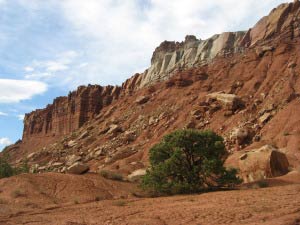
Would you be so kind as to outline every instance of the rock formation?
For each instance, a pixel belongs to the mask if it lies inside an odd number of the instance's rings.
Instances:
[[[27,114],[25,118],[23,140],[7,149],[14,163],[18,164],[28,156],[29,163],[42,172],[50,170],[64,173],[75,161],[87,164],[92,172],[102,169],[115,170],[128,175],[135,171],[146,169],[148,160],[148,149],[166,134],[179,128],[211,129],[224,137],[226,146],[230,153],[269,144],[273,144],[284,150],[291,166],[296,168],[299,164],[300,156],[298,149],[300,142],[300,120],[298,114],[300,107],[299,97],[300,91],[299,67],[300,63],[299,0],[292,3],[281,5],[247,32],[224,33],[203,41],[193,36],[187,36],[185,41],[181,43],[164,41],[155,51],[151,61],[151,67],[142,74],[136,74],[123,83],[121,87],[90,85],[86,87],[80,87],[66,97],[59,97],[44,109]]]
[[[29,139],[36,137],[58,136],[67,134],[79,128],[88,121],[94,118],[100,111],[104,107],[110,104],[111,102],[119,97],[121,88],[116,86],[117,87],[110,86],[102,87],[98,85],[89,85],[88,87],[80,86],[76,91],[72,92],[71,91],[67,97],[59,97],[54,100],[52,104],[48,105],[45,109],[40,109],[25,115],[24,122],[23,141],[25,142]]]
[[[243,152],[239,152],[234,154],[227,159],[227,166],[229,167],[238,168],[239,175],[245,182],[249,182],[258,181],[263,179],[275,177],[284,175],[288,173],[289,169],[289,164],[286,155],[270,145],[266,145],[258,149],[254,149],[250,151]]]

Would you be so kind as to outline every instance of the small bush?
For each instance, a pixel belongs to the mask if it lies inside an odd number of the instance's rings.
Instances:
[[[123,177],[122,174],[115,173],[111,171],[103,170],[101,172],[100,170],[100,175],[105,178],[108,179],[114,180],[123,181]]]
[[[267,181],[261,180],[263,181],[259,181],[258,184],[258,185],[260,188],[264,188],[269,187],[269,185]]]
[[[115,206],[126,206],[127,205],[126,201],[122,200],[117,200],[119,201],[114,201],[113,204]]]
[[[13,167],[9,164],[8,159],[8,155],[3,155],[5,156],[0,157],[0,179],[3,178],[12,176],[24,173],[29,173],[30,168],[28,164],[27,160],[23,161],[23,163],[18,167]]]
[[[95,201],[99,201],[103,199],[99,196],[96,196],[95,199]]]
[[[11,192],[11,196],[14,198],[23,197],[26,195],[24,193],[17,189],[18,190],[13,190],[15,191]]]
[[[179,130],[165,136],[162,141],[154,146],[150,150],[150,162],[151,166],[147,173],[142,179],[142,187],[150,192],[158,195],[163,194],[170,194],[193,193],[205,190],[211,187],[227,186],[232,186],[241,182],[241,180],[236,177],[237,171],[234,169],[226,170],[223,166],[224,160],[227,154],[222,137],[219,136],[211,131],[200,131],[189,129],[184,130]]]
[[[0,199],[0,205],[3,204],[7,204],[7,201],[1,198]]]
[[[15,173],[14,168],[9,164],[7,160],[7,156],[2,156],[4,157],[0,157],[0,179],[3,178],[13,176]]]

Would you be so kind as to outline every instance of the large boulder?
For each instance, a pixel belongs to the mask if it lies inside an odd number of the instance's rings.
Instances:
[[[84,173],[88,171],[89,170],[89,166],[88,166],[85,164],[78,162],[75,163],[69,167],[67,169],[67,173],[73,174],[77,174],[79,175]]]
[[[245,183],[262,180],[263,179],[285,175],[288,171],[289,163],[285,154],[281,152],[275,148],[269,145],[262,146],[263,147],[249,151],[245,151],[237,152],[227,158],[225,165],[228,167],[237,168],[239,171],[239,176],[243,179]]]
[[[216,92],[207,95],[209,101],[210,100],[216,100],[220,102],[226,109],[234,111],[238,109],[243,107],[244,105],[243,101],[236,95],[232,94],[227,94],[220,92]]]
[[[234,128],[230,135],[230,139],[235,142],[239,145],[243,145],[244,144],[252,137],[251,130],[249,128],[245,127]]]

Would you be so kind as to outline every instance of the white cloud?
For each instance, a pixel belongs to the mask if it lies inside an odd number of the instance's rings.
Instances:
[[[42,94],[43,93],[47,90],[47,86],[45,83],[37,81],[23,80],[4,79],[0,79],[0,88],[1,92],[0,99],[0,103],[16,103],[25,100],[31,99],[34,95]]]
[[[24,114],[19,114],[21,115],[17,115],[18,120],[19,120],[23,121],[25,116]]]
[[[114,83],[119,83],[133,74],[137,69],[148,67],[153,50],[164,40],[183,40],[185,35],[190,34],[194,34],[203,39],[210,37],[214,34],[226,31],[245,30],[252,26],[260,18],[270,12],[272,8],[286,0],[253,0],[249,1],[243,0],[174,0],[170,1],[154,0],[145,0],[141,1],[131,0],[90,0],[86,1],[78,0],[66,0],[60,2],[63,14],[71,26],[75,34],[79,38],[86,41],[84,47],[89,65],[81,71],[77,71],[71,66],[68,71],[69,76],[65,78],[76,84],[89,82]]]
[[[0,116],[8,116],[8,114],[0,111]]]
[[[23,77],[26,79],[31,79],[42,80],[46,81],[51,82],[51,79],[57,83],[57,78],[59,77],[63,81],[64,77],[60,77],[61,73],[59,72],[67,71],[71,65],[72,65],[79,54],[77,52],[73,51],[67,51],[59,54],[55,57],[53,59],[40,61],[41,60],[34,60],[30,66],[24,67],[28,69],[27,70],[25,69],[26,72],[35,72],[30,74],[27,74]]]
[[[9,138],[3,137],[4,138],[0,138],[0,145],[5,146],[12,144],[12,142]]]
[[[35,68],[28,66],[23,69],[27,72],[33,72],[35,70],[33,69]]]

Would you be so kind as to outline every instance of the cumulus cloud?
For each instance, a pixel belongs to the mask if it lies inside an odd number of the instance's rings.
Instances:
[[[23,69],[27,72],[33,72],[25,75],[25,79],[29,79],[42,80],[50,82],[53,81],[57,82],[56,78],[60,77],[61,82],[64,78],[64,76],[59,77],[61,74],[61,72],[69,70],[72,65],[79,54],[76,52],[71,50],[69,51],[63,52],[52,58],[48,60],[34,60],[31,65],[27,66]]]
[[[25,116],[24,114],[19,114],[21,115],[17,115],[18,120],[19,120],[23,121]]]
[[[24,80],[4,79],[0,79],[0,88],[1,92],[0,99],[0,103],[16,103],[21,101],[30,99],[35,95],[41,94],[45,92],[47,90],[47,86],[45,83],[37,81]]]
[[[0,138],[0,145],[5,146],[12,144],[12,142],[9,138],[3,137],[4,138]]]
[[[78,84],[87,82],[88,81],[110,83],[119,83],[134,73],[149,66],[152,53],[155,48],[161,42],[165,40],[183,40],[185,35],[190,34],[194,34],[203,39],[206,39],[214,34],[226,31],[245,30],[252,26],[261,17],[265,15],[274,7],[284,0],[254,0],[248,1],[226,0],[174,0],[170,1],[152,0],[90,0],[86,1],[78,0],[66,0],[59,3],[61,7],[64,16],[70,24],[75,34],[80,38],[86,40],[85,47],[89,65],[80,72],[70,68],[70,75],[69,79]]]
[[[0,116],[8,116],[8,114],[0,111]]]

